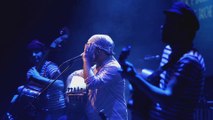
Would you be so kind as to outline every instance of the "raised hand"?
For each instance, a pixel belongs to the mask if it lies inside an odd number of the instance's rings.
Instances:
[[[136,71],[132,63],[131,63],[127,61],[125,61],[123,65],[122,63],[122,72],[121,73],[122,77],[127,79],[132,80],[130,79],[136,75]],[[126,69],[123,69],[124,68]]]
[[[85,44],[84,48],[83,59],[83,60],[87,62],[92,63],[92,62],[94,58],[94,54],[95,46],[92,44]]]

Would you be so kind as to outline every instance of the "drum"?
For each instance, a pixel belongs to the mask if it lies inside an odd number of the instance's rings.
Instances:
[[[68,111],[69,111],[68,115],[69,119],[83,119],[85,115],[85,111],[87,100],[88,99],[86,85],[84,81],[84,78],[80,76],[73,76],[71,79],[71,81],[67,88],[66,93],[68,100]]]
[[[71,80],[71,83],[68,85],[67,90],[66,92],[68,97],[73,97],[71,96],[76,97],[81,97],[85,95],[86,93],[87,95],[86,89],[86,85],[84,81],[84,78],[80,76],[73,76]]]
[[[79,103],[84,102],[85,102],[85,100],[87,96],[86,83],[85,85],[84,78],[80,76],[73,76],[71,79],[71,81],[67,88],[66,94],[69,99],[68,98],[69,103],[75,104],[81,102]]]

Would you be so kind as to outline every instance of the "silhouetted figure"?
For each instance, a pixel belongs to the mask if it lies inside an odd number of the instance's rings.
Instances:
[[[130,80],[131,84],[135,84],[139,88],[140,92],[146,94],[155,104],[154,108],[151,113],[151,119],[164,120],[193,120],[193,114],[196,107],[202,95],[201,94],[203,90],[204,80],[204,76],[205,66],[203,58],[199,52],[193,47],[193,40],[199,27],[199,23],[197,18],[194,12],[190,7],[185,4],[181,2],[175,2],[170,9],[166,10],[165,13],[166,17],[164,25],[162,27],[162,41],[167,44],[163,52],[159,71],[160,75],[160,79],[158,87],[148,82],[139,75],[134,69],[133,65],[127,62],[123,63],[123,68],[127,68],[129,70],[124,70],[123,74],[126,78]]]

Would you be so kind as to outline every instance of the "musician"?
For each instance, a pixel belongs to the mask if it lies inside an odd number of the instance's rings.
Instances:
[[[45,59],[46,54],[47,55],[46,51],[47,49],[43,43],[37,40],[34,40],[29,43],[27,47],[30,53],[31,59],[32,64],[33,62],[33,67],[30,68],[27,73],[27,82],[28,84],[18,87],[19,96],[20,95],[26,97],[36,97],[32,95],[32,91],[36,91],[41,92],[43,88],[50,84],[56,79],[56,81],[49,87],[44,91],[41,94],[34,102],[36,104],[31,104],[33,105],[34,113],[28,113],[32,115],[31,119],[42,120],[50,120],[66,119],[66,113],[65,109],[66,107],[64,93],[64,83],[62,79],[60,78],[56,78],[60,73],[58,66],[54,63]],[[24,103],[19,107],[24,107],[29,103]],[[30,111],[27,107],[25,111]]]
[[[133,65],[127,62],[122,66],[128,68],[128,71],[124,69],[123,75],[130,80],[131,84],[137,85],[141,92],[147,94],[147,96],[155,102],[155,106],[151,114],[151,119],[164,120],[193,120],[193,113],[199,100],[201,96],[204,80],[204,76],[205,66],[203,58],[199,52],[193,47],[193,40],[199,27],[199,23],[197,18],[193,10],[188,6],[182,2],[175,2],[170,9],[166,10],[165,13],[166,17],[165,22],[162,28],[162,41],[168,45],[165,48],[162,56],[162,60],[160,66],[159,74],[161,79],[160,79],[158,87],[154,86],[138,75],[134,69]]]
[[[125,98],[124,96],[125,82],[121,77],[118,71],[120,68],[120,66],[116,59],[115,59],[113,55],[114,43],[112,39],[107,35],[101,34],[96,34],[89,38],[88,42],[85,45],[83,55],[83,69],[74,72],[67,78],[68,84],[74,75],[78,75],[84,78],[88,91],[88,100],[85,110],[86,108],[86,118],[89,120],[99,120],[104,119],[100,117],[103,116],[108,119],[111,120],[127,120],[127,108]]]

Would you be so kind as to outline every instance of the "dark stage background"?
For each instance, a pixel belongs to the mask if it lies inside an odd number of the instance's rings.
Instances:
[[[162,11],[170,7],[172,0],[92,0],[38,0],[34,1],[30,0],[12,0],[3,3],[1,8],[3,13],[1,15],[1,40],[0,49],[1,53],[0,86],[0,115],[5,112],[13,95],[16,93],[16,88],[25,82],[26,72],[30,66],[27,55],[26,46],[31,40],[36,38],[49,45],[59,34],[60,29],[65,26],[69,28],[70,32],[70,38],[65,42],[61,48],[56,50],[50,54],[49,58],[59,64],[66,60],[83,52],[83,46],[91,35],[99,33],[109,34],[115,42],[116,46],[115,50],[116,54],[116,58],[118,58],[122,48],[127,45],[131,45],[132,47],[131,53],[128,59],[140,70],[143,68],[157,69],[160,58],[145,60],[144,57],[151,56],[160,55],[164,46],[160,40],[160,26],[163,22],[164,16]],[[194,8],[199,17],[201,24],[201,28],[196,38],[195,45],[201,52],[204,56],[207,67],[208,85],[207,90],[209,99],[212,99],[211,93],[209,92],[212,84],[212,79],[213,57],[211,52],[213,51],[213,32],[213,2],[210,0],[182,0]],[[74,71],[82,67],[82,62],[79,61],[67,72],[63,75],[66,80],[67,75]]]

